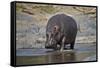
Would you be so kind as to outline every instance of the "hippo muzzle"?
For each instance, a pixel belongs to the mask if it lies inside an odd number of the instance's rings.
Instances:
[[[50,49],[55,49],[57,45],[57,41],[53,39],[51,39],[47,41],[45,45],[45,48]]]

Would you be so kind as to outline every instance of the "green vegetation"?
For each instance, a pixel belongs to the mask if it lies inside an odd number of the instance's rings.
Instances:
[[[28,10],[28,12],[32,12],[33,10],[40,10],[38,12],[40,12],[40,13],[48,13],[48,14],[55,13],[56,11],[55,7],[52,6],[52,5],[45,5],[45,6],[42,6],[40,5],[38,6],[38,5],[34,5],[31,8],[32,11],[31,11],[28,9],[29,8],[24,6],[23,4],[17,4],[16,9],[18,13],[19,10],[21,12],[25,11],[25,10]],[[33,13],[35,13],[34,11]],[[28,5],[27,5],[28,6]]]
[[[20,4],[19,3],[16,7],[16,11],[21,11],[26,8],[22,5]]]
[[[43,6],[39,8],[44,12],[51,14],[51,13],[55,13],[56,9],[52,6]]]

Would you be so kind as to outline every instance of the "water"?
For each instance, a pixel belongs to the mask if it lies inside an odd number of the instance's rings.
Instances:
[[[16,56],[17,65],[22,65],[37,64],[42,64],[57,63],[72,62],[88,61],[96,61],[96,45],[94,44],[77,44],[76,43],[75,48],[74,50],[65,50],[62,52],[59,51],[55,51],[51,49],[40,48],[36,49],[17,49],[17,54],[16,52],[17,58]]]

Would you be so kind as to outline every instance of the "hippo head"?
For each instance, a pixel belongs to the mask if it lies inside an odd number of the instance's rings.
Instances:
[[[46,34],[47,39],[46,40],[45,48],[49,48],[56,49],[57,47],[57,45],[60,41],[61,37],[60,28],[58,26],[54,26],[53,30],[50,32]]]

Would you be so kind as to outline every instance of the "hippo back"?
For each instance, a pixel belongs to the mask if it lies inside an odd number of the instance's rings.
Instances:
[[[74,19],[71,17],[64,14],[58,14],[54,16],[49,19],[46,30],[46,33],[48,33],[52,31],[54,26],[57,25],[60,27],[60,33],[61,31],[64,35],[65,36],[69,38],[72,38],[76,36],[77,30],[77,25]]]

